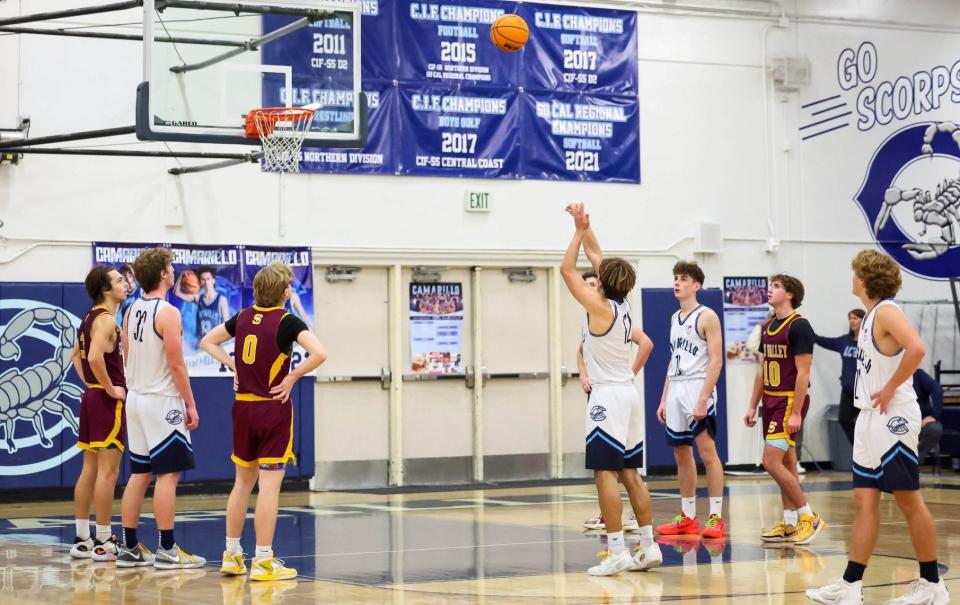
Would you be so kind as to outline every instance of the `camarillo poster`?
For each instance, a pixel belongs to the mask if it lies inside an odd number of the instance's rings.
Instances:
[[[747,347],[748,338],[755,328],[767,318],[769,309],[767,293],[768,281],[766,277],[724,277],[723,299],[724,327],[724,341],[727,345],[726,360],[736,362],[759,362],[759,355]]]
[[[253,304],[252,283],[256,270],[275,260],[289,263],[294,272],[290,309],[313,327],[312,271],[309,248],[280,248],[228,245],[141,244],[108,242],[95,242],[92,246],[92,261],[94,265],[106,265],[116,268],[124,277],[128,291],[128,298],[121,306],[118,321],[122,326],[122,314],[133,301],[144,294],[134,274],[133,265],[136,258],[144,249],[161,245],[170,249],[173,254],[175,281],[167,296],[167,301],[180,310],[183,327],[183,353],[190,376],[225,376],[230,371],[199,349],[199,341],[211,330],[245,307]],[[304,352],[294,350],[293,363],[299,363]],[[232,354],[233,341],[228,341],[223,347]]]
[[[364,149],[303,149],[300,170],[306,172],[495,178],[525,178],[640,183],[637,16],[634,11],[492,0],[417,2],[405,0],[375,0],[362,2],[362,88],[369,100],[369,136]],[[262,63],[293,66],[293,91],[285,91],[280,78],[264,79],[264,106],[283,104],[289,97],[295,106],[320,101],[324,105],[315,118],[315,126],[336,127],[332,121],[353,119],[353,106],[349,92],[353,27],[336,18],[314,22],[263,47]],[[529,25],[529,41],[519,53],[503,53],[489,39],[490,26],[500,15],[516,13]],[[265,34],[291,22],[291,17],[263,16]]]
[[[411,369],[415,372],[438,374],[462,374],[464,370],[462,351],[462,341],[464,318],[463,288],[461,283],[411,283],[409,308]]]

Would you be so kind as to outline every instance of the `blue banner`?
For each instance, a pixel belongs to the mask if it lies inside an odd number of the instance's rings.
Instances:
[[[640,182],[639,137],[639,103],[635,98],[590,96],[565,93],[530,93],[523,95],[523,122],[529,126],[524,130],[524,144],[523,173],[526,178],[616,182]]]
[[[401,89],[401,121],[406,132],[411,132],[413,136],[405,137],[400,154],[400,172],[407,175],[487,177],[514,176],[518,171],[519,149],[518,145],[519,115],[516,93],[509,91],[424,87],[413,90]]]
[[[530,38],[524,50],[523,86],[528,90],[567,92],[582,92],[592,95],[607,94],[636,96],[639,92],[637,75],[638,49],[635,12],[570,6],[531,4],[524,3],[519,13],[530,27]]]
[[[303,149],[300,168],[302,172],[496,178],[525,178],[636,183],[640,182],[637,26],[635,11],[487,0],[428,2],[404,0],[373,0],[362,2],[362,87],[369,99],[368,143],[364,149]],[[267,76],[264,81],[264,106],[321,104],[313,125],[336,129],[350,124],[355,115],[350,91],[352,31],[350,25],[336,19],[318,22],[263,46],[263,63],[293,66],[293,91],[284,90],[282,76]],[[499,15],[516,12],[528,23],[530,38],[524,50],[514,53],[500,52],[489,39],[490,25]],[[264,16],[265,33],[290,22],[290,17]]]
[[[293,272],[293,282],[291,286],[291,296],[285,306],[286,310],[303,320],[312,331],[314,324],[314,315],[311,250],[306,247],[293,248],[289,247],[245,246],[242,251],[243,279],[243,307],[249,307],[255,304],[253,285],[255,275],[263,267],[273,262],[281,262],[287,264]],[[307,354],[299,344],[295,344],[291,359],[291,369],[295,369]]]

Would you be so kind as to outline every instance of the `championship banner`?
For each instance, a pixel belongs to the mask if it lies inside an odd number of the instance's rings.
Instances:
[[[724,329],[724,339],[727,344],[726,359],[732,362],[759,362],[759,355],[747,347],[748,338],[755,328],[767,318],[769,310],[767,293],[768,281],[766,277],[724,277],[723,299]]]
[[[396,2],[399,9],[396,16],[398,48],[403,49],[397,77],[401,83],[420,83],[477,87],[517,88],[520,84],[521,60],[519,53],[510,54],[500,51],[489,41],[489,27],[500,15],[516,12],[517,3],[494,0],[472,0],[468,3],[452,0],[440,3],[414,2]]]
[[[559,93],[529,93],[522,95],[524,127],[521,136],[523,142],[522,170],[524,178],[636,183],[640,181],[639,104],[636,98],[620,97],[604,97]]]
[[[462,338],[464,313],[462,283],[410,283],[410,322],[411,369],[415,372],[434,374],[464,374],[464,367],[462,355]]]
[[[219,246],[169,244],[174,257],[173,262],[176,279],[173,287],[168,294],[168,301],[180,310],[183,327],[184,356],[190,376],[224,376],[230,371],[199,348],[199,341],[214,328],[224,322],[241,309],[241,296],[242,276],[240,262],[240,247],[235,245]],[[232,341],[223,344],[229,355],[232,351]]]
[[[255,275],[262,268],[273,262],[281,262],[287,264],[293,272],[293,282],[291,286],[291,296],[285,306],[286,310],[303,320],[309,329],[314,329],[314,313],[312,272],[312,257],[310,247],[281,247],[247,246],[242,248],[243,288],[243,307],[249,307],[255,304],[253,285]],[[307,355],[300,345],[295,342],[291,356],[291,369],[295,369]]]
[[[516,93],[508,91],[470,89],[442,88],[401,89],[401,122],[409,135],[400,153],[400,173],[408,175],[484,177],[513,176],[519,169],[519,110]]]
[[[519,12],[530,28],[530,38],[524,50],[523,86],[527,90],[566,92],[581,92],[593,95],[629,95],[636,99],[638,92],[638,45],[636,25],[637,12],[583,7],[523,3]]]

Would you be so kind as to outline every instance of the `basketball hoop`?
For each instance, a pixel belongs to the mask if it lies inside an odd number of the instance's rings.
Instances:
[[[302,108],[260,108],[251,110],[246,116],[245,135],[249,138],[260,138],[263,150],[263,169],[270,172],[291,173],[299,171],[300,151],[306,134],[312,121],[315,110]]]

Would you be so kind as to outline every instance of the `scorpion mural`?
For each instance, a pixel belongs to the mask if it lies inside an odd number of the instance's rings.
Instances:
[[[902,246],[914,259],[923,260],[938,258],[947,252],[950,248],[958,245],[957,237],[960,230],[960,177],[952,179],[945,179],[933,192],[917,188],[904,190],[894,187],[887,188],[884,194],[883,206],[874,223],[874,227],[876,234],[885,226],[897,204],[908,202],[913,202],[913,219],[922,227],[920,237],[926,236],[928,228],[932,226],[939,228],[939,234],[931,236],[927,241],[906,243]],[[943,122],[938,124],[932,124],[925,130],[921,154],[933,157],[932,140],[938,132],[949,133],[960,149],[960,126],[952,122]]]
[[[14,425],[17,420],[31,421],[42,446],[49,449],[53,444],[46,431],[41,413],[44,410],[61,416],[77,435],[78,423],[71,409],[59,400],[62,395],[80,400],[83,390],[65,380],[71,365],[71,355],[76,337],[76,330],[66,313],[59,309],[36,308],[22,311],[9,322],[0,334],[0,361],[17,361],[22,353],[16,340],[34,325],[52,325],[59,333],[59,345],[50,359],[26,368],[12,368],[0,374],[0,422],[4,428],[4,443],[9,454],[18,451],[14,439]]]

